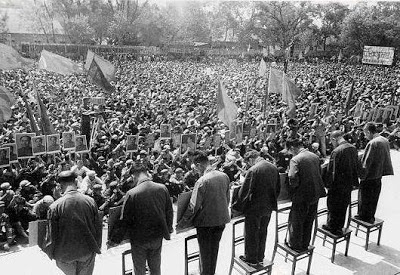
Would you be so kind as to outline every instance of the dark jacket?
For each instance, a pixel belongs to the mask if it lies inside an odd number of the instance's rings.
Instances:
[[[102,222],[99,216],[96,203],[91,197],[84,195],[77,191],[68,191],[62,197],[51,204],[48,214],[48,218],[50,222],[50,229],[51,235],[50,239],[52,244],[46,252],[51,259],[55,259],[64,262],[70,262],[91,254],[96,253],[100,254],[102,229]]]
[[[304,203],[315,204],[319,198],[325,196],[326,194],[323,184],[321,173],[320,160],[318,156],[310,152],[306,149],[302,149],[297,155],[292,158],[290,162],[290,166],[288,175],[289,179],[289,183],[292,195],[292,203]]]
[[[389,175],[393,175],[393,169],[390,154],[390,147],[389,143],[387,139],[381,136],[377,136],[368,142],[361,160],[361,171],[360,176],[361,180],[379,179],[383,176]]]
[[[125,198],[122,211],[122,219],[126,225],[129,236],[131,241],[137,243],[145,243],[160,238],[170,239],[170,233],[172,232],[173,212],[172,205],[168,191],[164,185],[154,182],[149,179],[146,179],[139,182],[137,186],[128,191]]]
[[[357,150],[354,146],[347,142],[343,142],[337,147],[333,150],[330,159],[327,171],[327,179],[325,183],[327,188],[335,190],[337,189],[351,191],[353,187],[357,187],[359,183],[358,178],[358,155]]]
[[[253,215],[260,216],[268,214],[273,210],[277,210],[277,199],[279,195],[280,187],[280,178],[278,170],[276,166],[260,157],[257,161],[256,164],[249,169],[246,174],[245,180],[239,191],[238,200],[243,202],[243,213],[246,215]]]

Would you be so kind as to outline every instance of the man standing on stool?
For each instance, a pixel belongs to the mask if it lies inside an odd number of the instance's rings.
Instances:
[[[357,149],[343,138],[344,133],[338,130],[331,133],[330,138],[331,142],[335,148],[332,152],[327,171],[327,180],[325,184],[328,189],[327,201],[328,215],[327,224],[322,226],[323,229],[327,230],[336,235],[341,235],[345,222],[347,208],[351,200],[351,192],[354,187],[358,187],[358,160]]]
[[[238,199],[238,203],[243,206],[242,211],[245,217],[245,256],[240,256],[241,259],[251,265],[262,263],[264,259],[265,247],[268,226],[272,211],[277,209],[277,199],[279,195],[280,187],[280,178],[278,170],[276,166],[262,158],[257,151],[251,150],[244,155],[244,160],[249,164],[250,168],[246,173],[244,182],[239,191]]]
[[[326,194],[324,188],[321,173],[320,161],[317,155],[304,148],[300,139],[288,139],[286,143],[289,152],[294,156],[290,161],[288,177],[290,189],[292,196],[292,205],[288,222],[288,235],[285,243],[292,249],[299,252],[307,250],[311,239],[312,226],[316,216],[319,198]]]
[[[365,149],[365,151],[361,159],[361,168],[358,213],[354,218],[370,223],[374,223],[375,219],[375,214],[381,190],[381,180],[382,176],[393,175],[393,169],[390,154],[390,146],[388,140],[380,135],[374,122],[368,122],[364,127],[364,134],[369,141]]]
[[[178,222],[177,229],[184,227],[190,221],[196,227],[200,253],[200,269],[201,275],[214,275],[216,267],[220,240],[226,223],[230,221],[229,211],[228,206],[230,198],[230,181],[228,176],[224,173],[216,170],[212,170],[209,164],[208,156],[203,151],[195,151],[193,160],[195,167],[201,176],[195,184],[188,208],[185,212],[183,218]]]
[[[146,263],[147,261],[151,275],[161,275],[161,254],[163,238],[170,241],[170,234],[172,230],[173,214],[172,203],[170,199],[169,193],[165,185],[153,182],[147,170],[147,166],[142,163],[135,163],[131,169],[134,187],[127,192],[124,201],[121,218],[127,229],[130,240],[134,270],[135,275],[146,275]]]
[[[93,274],[96,253],[100,254],[102,229],[102,222],[99,216],[95,201],[90,197],[82,194],[77,191],[76,177],[75,173],[68,171],[63,171],[58,176],[58,182],[60,183],[63,196],[50,205],[48,214],[50,233],[49,238],[46,238],[45,252],[51,259],[55,259],[58,267],[67,275],[89,275]]]

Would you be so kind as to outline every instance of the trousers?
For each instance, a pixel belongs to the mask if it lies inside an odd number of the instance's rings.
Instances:
[[[346,190],[342,188],[338,188],[336,189],[329,189],[327,197],[327,205],[328,211],[327,224],[331,229],[336,230],[340,230],[344,227],[346,215],[347,208],[350,203],[351,197],[351,190]]]
[[[248,215],[245,216],[245,232],[244,236],[245,240],[245,257],[248,262],[253,263],[257,263],[263,261],[264,258],[267,234],[268,225],[271,217],[271,212],[267,215],[262,216]]]
[[[56,259],[56,264],[59,269],[66,275],[91,275],[93,274],[95,259],[96,254],[94,253],[93,253],[71,262],[64,262],[57,260]]]
[[[315,219],[317,211],[318,202],[313,204],[309,204],[308,202],[301,202],[299,203],[293,203],[291,210],[289,214],[288,225],[288,229],[286,241],[292,248],[300,251],[304,251],[308,248],[311,238],[313,223]]]
[[[358,214],[362,220],[369,220],[374,219],[381,190],[381,178],[378,179],[366,180],[360,182],[358,197],[359,202],[358,207]]]
[[[134,269],[134,275],[146,275],[146,261],[149,267],[151,275],[161,275],[161,258],[162,242],[162,238],[158,238],[144,243],[136,243],[131,240],[131,244],[132,258]]]
[[[210,227],[198,227],[196,228],[199,247],[200,255],[200,275],[214,275],[215,273],[216,266],[219,248],[219,244],[225,225],[220,226]]]

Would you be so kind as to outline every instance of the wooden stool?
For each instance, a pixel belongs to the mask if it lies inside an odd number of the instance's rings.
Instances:
[[[233,269],[237,270],[239,273],[248,275],[249,274],[271,274],[272,268],[273,263],[269,261],[264,260],[262,264],[256,266],[252,266],[247,263],[239,258],[236,254],[236,248],[240,245],[244,245],[244,234],[237,234],[239,225],[244,225],[245,218],[240,218],[233,223],[232,236],[232,253],[229,274],[232,274]]]
[[[189,273],[189,263],[196,261],[200,261],[200,256],[199,249],[193,251],[189,251],[189,242],[193,242],[193,244],[195,239],[196,241],[195,243],[197,244],[197,237],[196,233],[185,238],[185,275],[188,275]]]
[[[283,243],[279,241],[279,232],[287,232],[288,226],[288,218],[289,217],[285,218],[286,222],[280,223],[279,222],[278,216],[284,214],[288,216],[291,208],[291,206],[284,207],[280,208],[278,205],[278,209],[276,212],[276,229],[275,244],[272,258],[272,262],[274,260],[276,253],[277,253],[285,257],[285,263],[289,259],[292,263],[292,270],[291,274],[294,275],[297,262],[298,261],[305,258],[309,257],[308,264],[306,274],[310,273],[311,264],[314,250],[314,246],[309,246],[307,250],[299,252],[293,250],[289,247],[283,242]]]

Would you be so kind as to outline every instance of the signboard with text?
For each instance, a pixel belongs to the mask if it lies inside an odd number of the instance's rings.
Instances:
[[[368,46],[364,46],[363,56],[362,61],[363,64],[367,64],[386,65],[392,65],[394,57],[394,47],[388,47]]]

